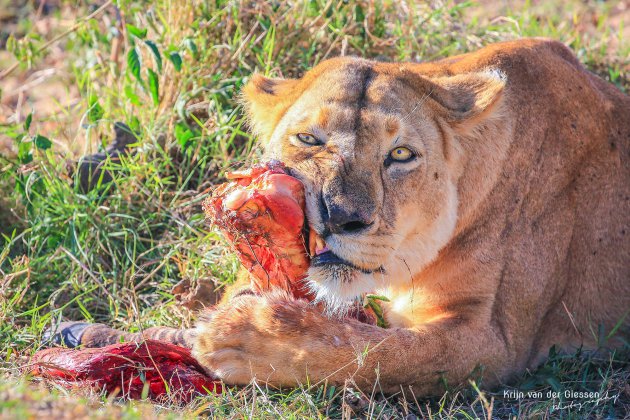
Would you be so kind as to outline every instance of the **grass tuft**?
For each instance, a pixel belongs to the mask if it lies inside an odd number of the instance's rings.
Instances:
[[[547,364],[504,388],[488,393],[478,381],[434,399],[417,401],[404,389],[396,396],[364,395],[352,388],[317,387],[278,391],[257,384],[200,399],[185,407],[139,403],[120,404],[98,395],[77,393],[29,382],[18,370],[41,345],[42,331],[57,319],[86,319],[133,331],[153,325],[190,326],[194,317],[175,300],[171,288],[183,279],[212,279],[219,289],[234,280],[238,261],[226,250],[224,240],[205,225],[200,203],[229,168],[256,160],[261,152],[247,130],[235,97],[253,71],[276,77],[297,77],[322,60],[339,55],[353,55],[389,61],[430,60],[474,50],[489,43],[526,36],[546,36],[566,42],[586,66],[626,92],[630,87],[630,37],[627,10],[612,2],[587,1],[525,2],[422,2],[303,0],[285,2],[130,0],[92,2],[0,0],[0,149],[0,370],[0,417],[18,418],[66,412],[81,417],[193,417],[199,415],[239,417],[422,417],[437,418],[578,417],[619,418],[630,415],[628,349],[605,356],[552,354]],[[138,138],[127,155],[103,163],[113,180],[85,193],[74,169],[79,156],[104,151],[113,138],[113,124],[119,121],[128,125]],[[547,393],[568,390],[597,391],[611,398],[592,402],[567,398],[546,398]],[[540,391],[544,397],[526,396],[515,401],[503,393],[512,390],[523,392]]]

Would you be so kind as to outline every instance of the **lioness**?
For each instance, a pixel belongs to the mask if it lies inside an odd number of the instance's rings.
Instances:
[[[230,384],[247,384],[254,378],[276,385],[290,386],[323,380],[340,385],[350,378],[361,388],[377,384],[387,393],[411,388],[416,395],[442,393],[443,378],[449,384],[463,383],[476,368],[483,367],[486,387],[509,380],[512,375],[540,364],[553,344],[568,351],[579,346],[597,349],[600,324],[608,333],[620,322],[619,334],[628,336],[630,299],[630,98],[583,68],[568,48],[556,41],[531,39],[492,45],[479,51],[431,63],[382,63],[356,58],[337,58],[323,62],[297,80],[273,79],[255,75],[244,89],[243,100],[253,129],[265,144],[266,157],[282,160],[305,185],[308,221],[336,257],[311,266],[308,279],[319,300],[327,303],[328,314],[305,302],[280,295],[256,296],[242,293],[200,317],[192,349],[201,363]],[[346,302],[363,293],[376,291],[390,298],[383,306],[388,329],[336,318]]]

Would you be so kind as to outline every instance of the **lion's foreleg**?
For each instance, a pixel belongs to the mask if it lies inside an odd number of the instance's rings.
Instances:
[[[246,384],[254,378],[278,386],[293,386],[326,381],[336,384],[343,384],[349,379],[365,390],[377,385],[386,392],[398,392],[401,385],[408,390],[409,385],[418,394],[442,393],[444,380],[451,384],[462,382],[479,367],[485,366],[491,382],[495,380],[501,366],[506,366],[507,354],[504,343],[489,325],[477,319],[468,322],[459,317],[416,328],[399,328],[385,329],[351,320],[328,319],[314,305],[280,296],[241,296],[201,319],[193,351],[201,363],[224,379],[227,383]]]

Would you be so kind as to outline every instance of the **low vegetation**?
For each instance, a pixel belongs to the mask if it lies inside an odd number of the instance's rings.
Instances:
[[[510,417],[619,418],[630,415],[630,347],[611,354],[551,354],[548,363],[501,389],[485,391],[479,379],[439,397],[418,401],[402,388],[400,395],[363,394],[350,387],[308,386],[295,390],[272,390],[259,383],[200,399],[185,408],[170,404],[124,403],[82,390],[67,391],[50,384],[33,384],[20,368],[41,345],[42,332],[59,319],[86,319],[133,331],[154,325],[191,326],[195,315],[184,307],[172,289],[177,282],[211,282],[219,290],[234,279],[238,265],[220,236],[205,225],[200,203],[229,168],[257,160],[261,151],[248,133],[236,100],[240,88],[253,72],[293,78],[329,56],[354,55],[382,60],[431,60],[473,50],[492,42],[527,36],[548,36],[567,43],[587,67],[626,92],[630,87],[630,34],[624,24],[630,22],[630,6],[625,2],[573,1],[514,3],[511,10],[502,2],[428,2],[305,0],[282,2],[137,0],[77,1],[0,1],[0,278],[0,417],[55,416],[63,412],[76,417],[192,417],[198,415],[241,417],[359,417],[506,418]],[[97,176],[90,191],[81,188],[77,160],[83,156],[103,151],[114,138],[114,122],[126,123],[135,137],[128,154],[102,163],[113,181]],[[600,399],[566,397],[565,391],[598,392]],[[612,337],[601,337],[602,349]]]

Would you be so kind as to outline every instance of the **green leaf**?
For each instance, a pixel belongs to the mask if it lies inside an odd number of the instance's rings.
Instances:
[[[126,94],[127,98],[135,105],[140,107],[141,103],[139,98],[135,93],[132,87],[128,85],[127,84],[124,88],[125,96]]]
[[[161,55],[157,46],[153,41],[147,40],[145,43],[153,54],[158,71],[158,73],[161,73],[162,69],[162,59]]]
[[[33,116],[32,111],[26,118],[24,124],[24,131],[28,131],[31,125]]]
[[[51,249],[56,249],[57,246],[62,243],[62,237],[58,235],[52,234],[47,237],[46,243],[47,241],[47,246]]]
[[[188,38],[184,40],[184,42],[185,46],[190,50],[194,57],[195,56],[196,57],[198,53],[198,50],[196,45],[192,39],[190,38]]]
[[[173,52],[169,54],[169,59],[173,64],[175,68],[178,72],[181,70],[182,64],[182,59],[178,52]]]
[[[39,134],[37,134],[34,138],[34,142],[37,148],[42,150],[46,150],[50,148],[52,146],[52,142],[46,137]]]
[[[316,0],[310,0],[308,3],[309,15],[312,16],[316,16],[320,14],[320,8]]]
[[[141,68],[141,64],[139,55],[137,49],[134,47],[129,50],[127,57],[127,68],[130,73],[137,79],[140,84],[144,86],[144,84],[140,74]]]
[[[31,162],[33,158],[31,152],[31,150],[33,143],[29,141],[21,141],[18,145],[18,152],[17,156],[20,163],[25,164]]]
[[[383,295],[369,294],[368,295],[367,293],[366,298],[374,300],[380,300],[386,302],[390,302],[390,299],[387,297]]]
[[[15,187],[15,192],[19,195],[25,198],[26,198],[26,191],[23,179],[23,176],[19,176],[16,178]]]
[[[6,42],[6,50],[10,52],[15,55],[16,55],[17,47],[17,41],[13,34],[10,34],[7,39]]]
[[[156,106],[159,104],[159,82],[157,74],[151,69],[146,69],[148,70],[148,74],[149,88],[153,101]]]
[[[358,4],[357,4],[354,11],[355,13],[355,21],[360,24],[362,24],[363,23],[365,19],[365,15],[363,10],[361,6]]]
[[[194,134],[189,127],[182,123],[178,123],[175,125],[174,132],[175,138],[182,149],[185,149],[188,144],[190,139],[194,136]]]
[[[139,120],[136,116],[131,116],[127,123],[127,124],[131,129],[133,133],[141,133],[142,130],[140,121]]]
[[[24,131],[19,129],[17,126],[10,125],[8,126],[3,127],[4,130],[3,130],[2,134],[14,139],[14,140],[18,141],[23,137],[25,136]]]
[[[104,110],[100,105],[98,99],[95,95],[91,95],[88,100],[89,106],[88,113],[87,118],[88,116],[88,121],[92,124],[94,124],[101,120],[104,114]]]
[[[127,31],[137,38],[143,39],[146,37],[147,33],[147,29],[142,29],[130,24],[126,24]]]

